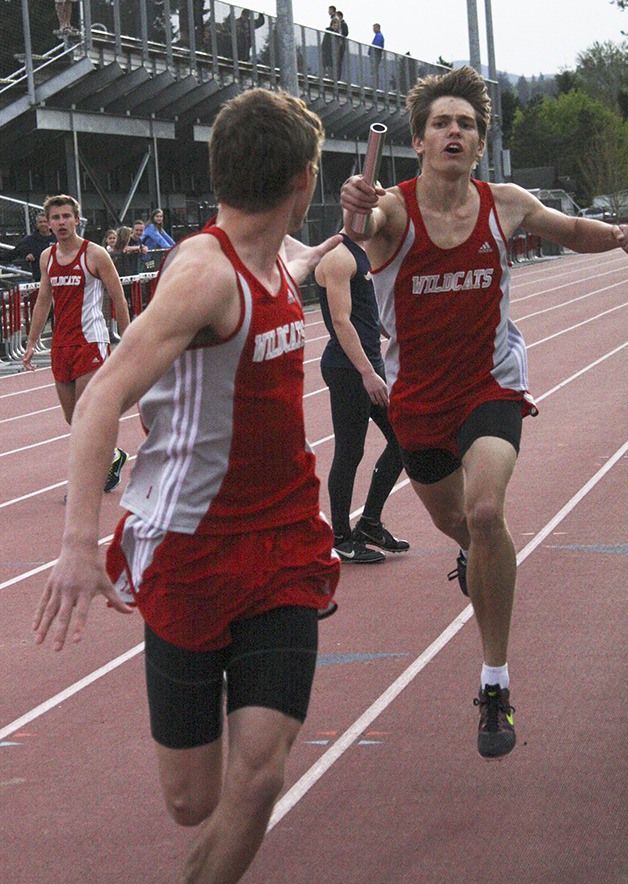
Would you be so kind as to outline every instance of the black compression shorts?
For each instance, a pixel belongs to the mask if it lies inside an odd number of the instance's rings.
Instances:
[[[283,606],[254,617],[231,624],[232,644],[218,651],[198,652],[182,649],[163,640],[145,624],[145,655],[147,687],[152,735],[156,742],[169,748],[180,749],[204,745],[221,737],[223,725],[223,688],[226,673],[227,714],[249,705],[274,709],[302,722],[306,717],[316,662],[318,633],[316,609],[297,606]]]
[[[510,443],[518,455],[520,445],[523,413],[521,401],[497,400],[484,403],[475,408],[462,424],[456,438],[457,457],[445,449],[434,448],[411,451],[401,449],[403,464],[407,474],[412,480],[421,484],[433,484],[447,477],[462,465],[462,459],[473,443],[480,437],[491,436],[504,439]]]

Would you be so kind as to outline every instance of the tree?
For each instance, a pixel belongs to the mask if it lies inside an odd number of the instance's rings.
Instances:
[[[584,188],[592,200],[596,196],[605,195],[613,213],[619,218],[626,211],[625,204],[628,198],[628,123],[623,121],[618,125],[612,125],[591,139],[590,151],[580,159],[580,175]]]
[[[603,43],[596,42],[586,50],[580,53],[577,58],[576,77],[580,88],[593,98],[601,101],[617,113],[621,113],[623,97],[628,95],[628,41],[625,40],[617,44],[610,41]]]
[[[554,77],[554,83],[557,94],[566,94],[573,90],[578,88],[578,78],[575,71],[564,69]]]
[[[576,198],[585,203],[590,202],[595,190],[591,181],[585,181],[582,172],[582,160],[591,157],[593,162],[599,151],[599,140],[607,137],[618,138],[620,145],[627,136],[628,123],[601,102],[590,98],[584,91],[572,91],[553,98],[541,98],[531,101],[522,109],[516,111],[514,122],[511,147],[513,167],[526,168],[541,166],[554,166],[559,177],[574,177],[577,183]],[[620,167],[625,175],[625,164]]]
[[[502,89],[501,97],[502,119],[502,128],[504,147],[510,148],[511,144],[512,132],[515,115],[521,104],[518,97],[511,88]]]

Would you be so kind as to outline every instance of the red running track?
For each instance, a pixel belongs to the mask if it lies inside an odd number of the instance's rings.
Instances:
[[[518,742],[512,756],[487,763],[475,753],[477,714],[473,706],[481,661],[476,628],[467,602],[447,577],[457,550],[431,526],[403,475],[383,514],[388,527],[411,542],[411,551],[375,567],[345,566],[338,592],[339,612],[321,625],[320,658],[310,712],[291,756],[284,794],[278,803],[266,841],[243,881],[251,884],[415,884],[419,882],[578,882],[626,882],[626,721],[620,692],[625,679],[626,487],[625,361],[628,261],[620,251],[594,256],[570,256],[514,268],[513,314],[528,342],[532,390],[540,404],[540,417],[525,421],[521,456],[511,485],[508,518],[520,561],[510,660]],[[193,834],[169,821],[159,792],[145,702],[140,616],[123,617],[95,601],[85,641],[60,653],[34,645],[30,628],[34,607],[58,548],[62,527],[68,438],[48,369],[0,378],[1,561],[0,720],[1,882],[117,883],[174,881]],[[318,311],[307,314],[306,419],[324,488],[333,448],[328,399],[318,364],[327,337]],[[357,516],[382,439],[372,427],[354,495]],[[120,423],[120,444],[134,455],[143,435],[132,413]],[[119,515],[117,491],[104,499],[101,528],[103,547]]]

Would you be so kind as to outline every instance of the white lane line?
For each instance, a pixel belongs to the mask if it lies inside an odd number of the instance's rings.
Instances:
[[[593,296],[606,292],[620,285],[625,288],[625,281],[622,281],[588,293],[580,296],[575,297],[570,300],[556,304],[516,318],[515,323],[516,323],[560,309]]]
[[[53,406],[28,413],[26,413],[3,419],[0,419],[0,424],[7,423],[17,420],[31,417],[48,412],[54,410],[58,410],[62,407],[59,405],[55,405],[57,406]]]
[[[589,323],[601,318],[627,306],[628,306],[628,302],[624,303],[598,314],[583,321],[530,344],[526,344],[527,350],[539,345],[547,342],[564,334],[577,329]]]
[[[4,399],[7,398],[26,394],[32,392],[53,387],[55,387],[54,383],[46,384],[27,388],[0,395],[0,399]],[[6,377],[15,377],[15,375],[7,375]],[[0,376],[0,381],[4,378]]]
[[[473,610],[470,603],[440,635],[380,696],[285,794],[276,805],[268,826],[268,832],[284,817],[356,740],[361,733],[378,717],[419,673],[452,639],[472,617]],[[144,646],[142,642],[12,722],[0,730],[0,740],[4,739],[66,699],[143,651]],[[521,564],[597,484],[624,455],[628,449],[627,441],[568,502],[523,549],[517,556],[517,565]],[[52,566],[53,562],[30,573],[35,573]],[[100,543],[107,542],[110,538],[103,538]]]
[[[30,450],[35,448],[68,438],[70,437],[70,432],[59,436],[54,437],[35,443],[20,447],[20,448],[0,453],[0,458]],[[136,412],[119,418],[120,422],[135,418],[139,418],[139,414]]]
[[[268,825],[268,832],[291,810],[357,739],[386,709],[426,666],[451,640],[473,616],[473,609],[470,603],[449,625],[440,635],[377,699],[340,737],[321,757],[285,794],[276,805]],[[595,486],[628,450],[627,441],[517,555],[517,564],[520,565]]]
[[[565,288],[573,288],[573,286],[582,280],[577,279],[560,284],[552,285],[552,287],[548,288],[516,298],[511,299],[512,304],[518,303],[547,294],[551,294]],[[585,297],[602,292],[617,285],[625,285],[625,281],[619,281],[599,290],[592,291],[582,296]],[[600,277],[617,273],[619,268],[614,268],[587,278],[587,282]],[[552,280],[539,279],[538,283],[549,283],[551,286]]]
[[[620,345],[613,350],[578,371],[538,397],[534,397],[536,402],[540,402],[584,374],[604,361],[624,349],[628,344],[627,342]]]
[[[0,740],[20,729],[88,686],[143,651],[144,643],[138,645],[101,667],[31,710],[2,729],[0,729]]]

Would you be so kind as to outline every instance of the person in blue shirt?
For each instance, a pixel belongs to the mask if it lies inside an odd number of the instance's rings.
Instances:
[[[142,239],[143,244],[147,246],[149,250],[162,249],[167,249],[175,244],[174,239],[163,229],[163,220],[164,216],[162,208],[156,208],[150,215],[148,224],[146,225]]]
[[[374,34],[371,45],[368,50],[368,54],[371,58],[373,69],[374,86],[377,90],[379,83],[379,67],[381,62],[384,46],[384,37],[381,31],[381,27],[379,23],[373,23],[373,30]]]

